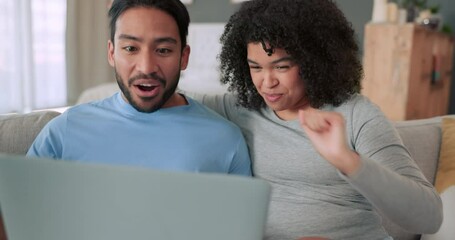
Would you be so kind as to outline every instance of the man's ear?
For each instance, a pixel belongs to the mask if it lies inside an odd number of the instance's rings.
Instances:
[[[186,45],[183,50],[182,52],[181,59],[181,65],[180,70],[185,70],[187,68],[189,60],[190,50],[190,46],[188,45]]]
[[[108,60],[109,64],[113,67],[115,66],[114,53],[114,43],[110,40],[108,40]]]

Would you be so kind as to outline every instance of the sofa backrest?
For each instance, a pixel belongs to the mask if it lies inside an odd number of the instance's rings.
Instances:
[[[118,82],[109,82],[111,83],[106,83],[95,86],[84,90],[78,98],[76,104],[88,103],[89,102],[106,98],[120,91],[119,87],[117,83]]]
[[[442,132],[441,131],[441,117],[434,117],[436,118],[431,118],[419,120],[412,120],[395,122],[395,126],[401,137],[405,146],[406,146],[416,163],[422,171],[428,181],[434,184],[436,169],[437,171],[437,164],[439,157],[439,153],[440,149]]]
[[[25,155],[31,145],[38,134],[47,122],[60,114],[59,112],[51,111],[40,111],[24,114],[16,114],[0,115],[0,152],[4,153]]]

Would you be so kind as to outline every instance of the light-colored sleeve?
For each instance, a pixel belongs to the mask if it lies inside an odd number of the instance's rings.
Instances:
[[[360,154],[362,163],[358,172],[351,176],[347,177],[340,173],[350,184],[372,203],[374,207],[389,219],[410,232],[419,233],[433,233],[437,231],[442,223],[442,203],[439,195],[432,184],[428,182],[404,146],[397,131],[376,106],[367,104],[365,108],[361,106],[354,107],[351,123],[352,129],[351,143],[354,150]]]
[[[66,113],[63,113],[50,121],[46,124],[37,136],[29,149],[26,156],[35,157],[41,157],[57,159],[61,159],[63,150],[63,132],[66,127]]]
[[[229,173],[247,176],[252,176],[252,169],[251,162],[248,149],[244,139],[241,134],[240,132],[239,139],[237,146],[237,150],[234,155],[231,164],[230,168]]]
[[[362,166],[359,172],[353,176],[346,180],[352,185],[366,198],[370,201],[374,207],[392,221],[410,232],[419,233],[435,233],[439,228],[442,223],[442,204],[439,196],[432,186],[413,177],[400,174],[384,167],[372,160],[362,156]]]

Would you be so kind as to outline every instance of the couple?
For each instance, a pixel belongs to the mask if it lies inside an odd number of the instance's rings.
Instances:
[[[435,190],[422,174],[403,145],[396,131],[377,106],[359,94],[362,69],[354,32],[344,15],[331,0],[252,0],[243,3],[240,8],[229,20],[221,37],[222,49],[220,54],[222,82],[228,85],[232,94],[212,96],[176,92],[180,71],[186,68],[190,51],[186,41],[189,19],[185,6],[177,0],[115,0],[109,12],[111,32],[108,59],[114,70],[121,92],[107,99],[73,107],[49,123],[39,135],[27,155],[87,161],[94,159],[107,163],[128,164],[165,169],[200,172],[216,172],[255,176],[266,180],[273,186],[265,239],[296,239],[306,236],[321,236],[334,239],[391,239],[382,227],[378,211],[411,232],[429,233],[437,231],[442,221],[441,201]],[[204,106],[208,106],[226,119],[220,117]],[[124,162],[126,158],[134,162]]]

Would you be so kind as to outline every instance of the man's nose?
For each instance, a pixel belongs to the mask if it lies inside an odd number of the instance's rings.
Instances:
[[[143,72],[141,73],[147,74],[157,72],[158,68],[157,60],[153,53],[144,52],[139,58],[138,60],[137,67],[138,71]]]

